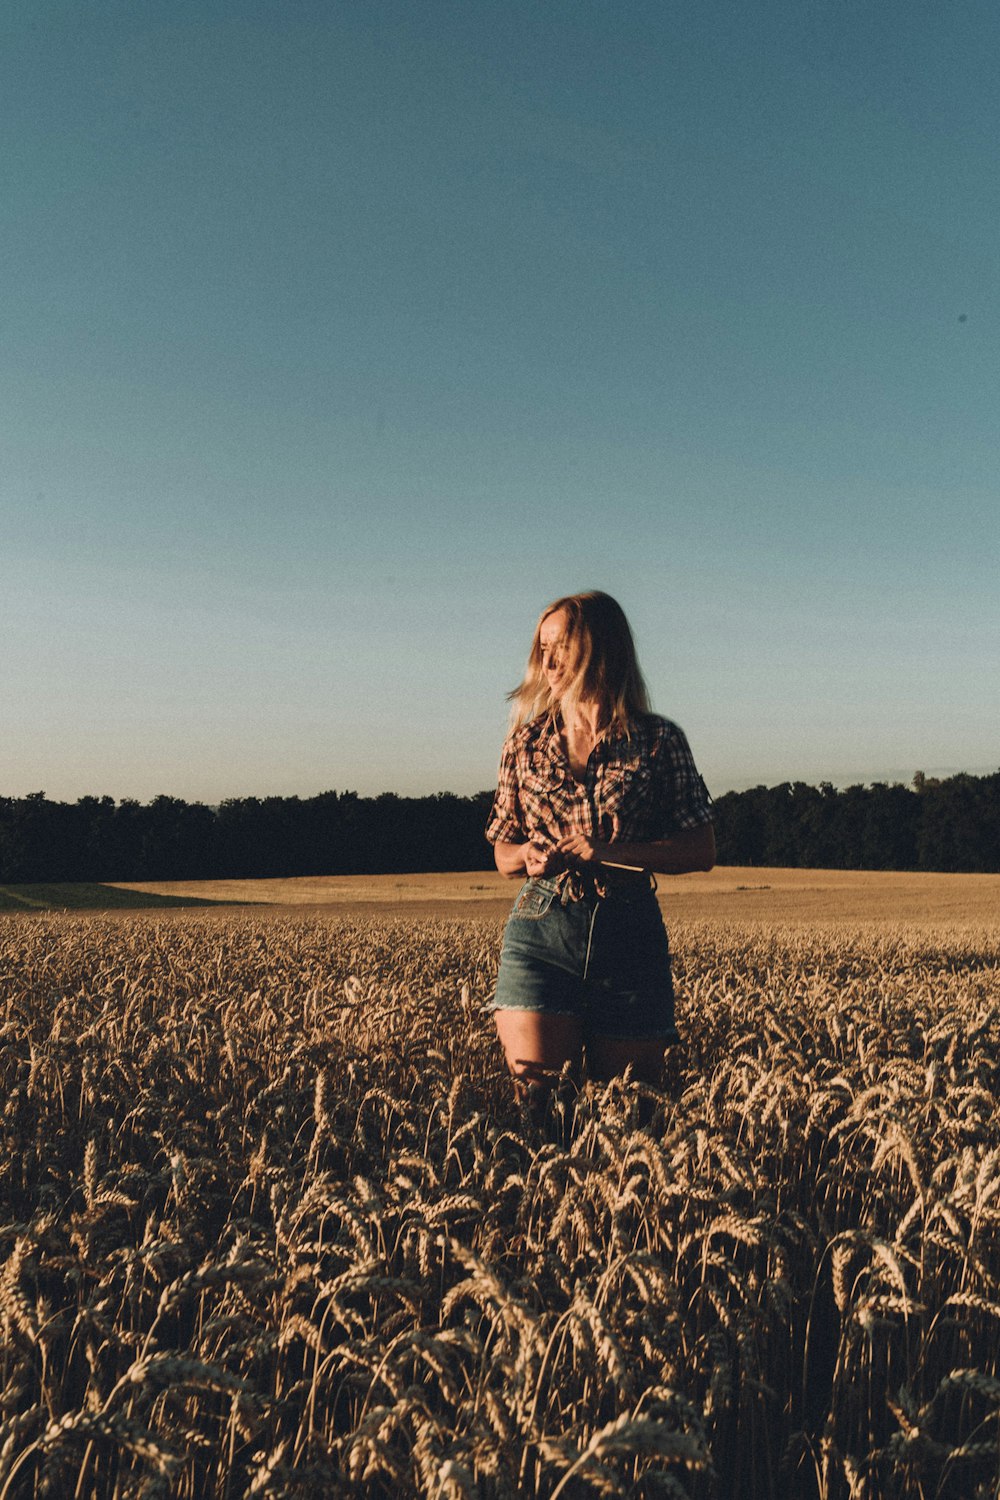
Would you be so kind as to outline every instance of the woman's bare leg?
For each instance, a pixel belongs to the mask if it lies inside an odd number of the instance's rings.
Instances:
[[[539,1121],[545,1112],[552,1086],[567,1063],[574,1075],[578,1074],[582,1051],[582,1034],[579,1022],[573,1015],[550,1014],[524,1010],[504,1009],[493,1012],[497,1031],[519,1099],[527,1102],[534,1118]]]

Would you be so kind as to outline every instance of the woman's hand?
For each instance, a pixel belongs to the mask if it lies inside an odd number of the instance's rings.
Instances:
[[[542,877],[552,874],[559,873],[566,868],[566,860],[558,850],[544,850],[540,846],[529,843],[525,849],[525,871],[530,878]]]
[[[523,876],[539,877],[562,872],[566,867],[566,861],[562,854],[554,849],[545,850],[539,845],[528,843],[510,844],[499,842],[494,846],[495,862],[500,873],[507,879],[517,879]]]
[[[602,863],[610,857],[612,848],[609,844],[592,839],[580,833],[575,833],[561,840],[557,846],[558,851],[569,865],[576,866]]]

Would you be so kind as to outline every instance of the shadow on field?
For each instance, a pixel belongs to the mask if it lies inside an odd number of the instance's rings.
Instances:
[[[39,884],[0,885],[0,911],[92,910],[230,906],[261,903],[236,903],[182,895],[175,896],[128,889],[97,883],[54,883]]]

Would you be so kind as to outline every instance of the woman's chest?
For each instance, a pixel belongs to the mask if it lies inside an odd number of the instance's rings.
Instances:
[[[628,818],[652,805],[656,796],[655,767],[643,755],[619,756],[605,754],[600,745],[595,748],[591,742],[590,752],[584,757],[583,746],[566,744],[562,754],[543,753],[529,754],[525,759],[521,773],[521,790],[527,801],[565,809],[575,805],[591,808],[594,812]]]
[[[593,735],[583,735],[566,732],[563,737],[562,748],[564,758],[574,779],[582,785],[587,783],[590,764],[596,745],[596,741]]]

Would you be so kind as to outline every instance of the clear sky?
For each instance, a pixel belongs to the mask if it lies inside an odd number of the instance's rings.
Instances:
[[[1000,172],[1000,11],[995,0],[627,0],[197,0],[7,0],[0,23],[0,239],[4,292],[0,357],[0,794],[175,796],[472,791],[489,785],[537,613],[552,596],[594,586],[615,593],[631,617],[657,709],[682,723],[712,791],[791,779],[843,783],[1000,766],[1000,425]]]

